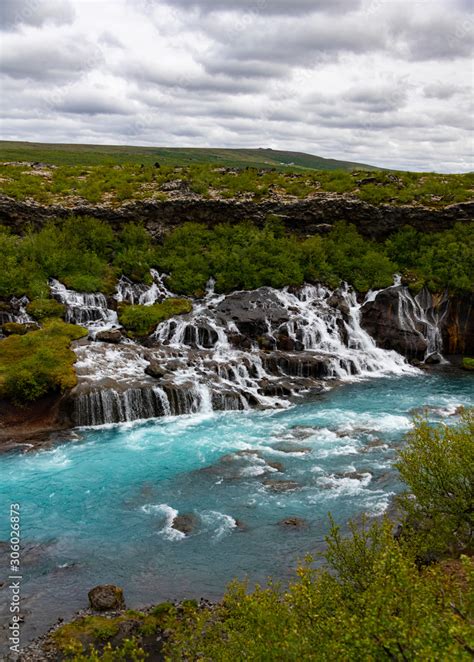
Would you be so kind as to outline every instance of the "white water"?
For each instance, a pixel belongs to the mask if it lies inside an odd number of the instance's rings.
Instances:
[[[288,407],[294,397],[323,388],[321,380],[349,380],[390,375],[417,374],[399,353],[380,349],[360,324],[360,306],[353,291],[348,286],[335,292],[320,286],[306,286],[296,293],[265,288],[252,292],[215,296],[211,282],[205,298],[195,302],[191,314],[173,318],[158,325],[152,337],[156,343],[148,349],[132,343],[112,347],[97,343],[77,348],[79,385],[74,398],[75,422],[79,425],[97,425],[156,417],[172,414],[200,413],[206,416],[215,410]],[[154,378],[143,373],[149,361],[155,361],[163,372]],[[235,305],[241,306],[238,315],[229,314]],[[241,349],[241,341],[248,343]]]

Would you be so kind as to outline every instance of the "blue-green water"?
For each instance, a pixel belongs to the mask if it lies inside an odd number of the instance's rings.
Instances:
[[[8,538],[7,509],[10,501],[22,504],[24,639],[43,631],[59,616],[67,616],[87,603],[87,590],[98,583],[113,582],[123,587],[129,607],[172,598],[199,597],[217,598],[234,576],[262,582],[269,574],[284,580],[290,577],[298,559],[321,548],[329,510],[340,523],[364,511],[377,516],[389,506],[392,495],[401,488],[391,466],[397,446],[410,426],[412,409],[427,405],[432,419],[456,422],[456,407],[472,403],[472,375],[441,369],[434,374],[377,379],[341,386],[315,399],[287,410],[264,412],[231,412],[163,419],[134,425],[80,431],[78,440],[38,452],[0,456],[0,497],[4,510],[0,540]],[[195,530],[185,538],[169,526],[175,512],[195,514]],[[294,515],[308,520],[305,528],[284,528],[278,522]],[[293,490],[278,492],[266,481],[293,481]],[[289,454],[291,443],[300,447]]]

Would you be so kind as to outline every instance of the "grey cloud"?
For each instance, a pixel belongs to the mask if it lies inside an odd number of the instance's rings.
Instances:
[[[104,57],[99,48],[90,43],[85,39],[58,39],[53,43],[49,43],[42,39],[31,40],[17,39],[11,34],[9,38],[5,37],[2,44],[3,55],[1,65],[1,72],[13,78],[55,82],[70,82],[90,70],[100,65]]]
[[[206,92],[240,94],[255,92],[259,91],[261,84],[258,80],[254,80],[241,78],[237,81],[230,76],[220,75],[209,75],[204,72],[198,71],[190,73],[178,73],[167,70],[157,63],[144,64],[140,62],[132,62],[125,66],[125,75],[143,83],[149,83],[166,88],[183,89],[201,93]]]
[[[455,95],[463,89],[459,86],[448,83],[438,82],[424,86],[423,91],[425,98],[450,99]]]
[[[407,97],[406,90],[395,87],[391,88],[375,87],[357,87],[346,92],[343,96],[345,100],[350,102],[359,107],[377,113],[386,112],[396,110],[404,105]]]
[[[38,27],[49,21],[58,24],[72,23],[74,18],[75,12],[69,0],[1,0],[0,7],[0,29],[7,30],[13,29],[22,24],[35,26]]]
[[[195,8],[207,13],[212,12],[227,12],[232,11],[245,12],[256,15],[296,15],[307,14],[315,12],[344,13],[357,10],[360,5],[360,0],[231,0],[186,0],[164,0],[165,4],[169,4],[174,8],[179,7],[183,9]]]
[[[130,114],[134,110],[121,99],[114,98],[103,93],[90,91],[85,92],[73,91],[69,94],[65,94],[63,98],[53,105],[54,109],[68,113],[89,115],[106,114],[112,115],[119,114]]]

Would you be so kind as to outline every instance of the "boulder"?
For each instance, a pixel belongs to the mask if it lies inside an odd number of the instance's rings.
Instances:
[[[104,342],[116,344],[120,343],[122,339],[122,333],[120,329],[110,329],[106,330],[100,331],[94,336],[96,341]]]
[[[254,291],[235,292],[224,298],[216,307],[216,316],[223,322],[233,321],[241,335],[256,339],[265,336],[268,330],[268,322],[274,326],[280,325],[289,320],[288,310],[270,288],[264,287]]]
[[[179,531],[185,535],[191,534],[196,528],[198,523],[198,519],[194,514],[190,513],[186,513],[181,515],[178,515],[174,518],[171,527],[178,531]]]
[[[125,603],[122,589],[113,584],[106,584],[104,585],[99,585],[89,591],[88,596],[90,608],[96,611],[107,611],[125,609]]]
[[[313,450],[309,447],[305,447],[293,442],[287,442],[283,441],[272,445],[272,448],[281,452],[286,453],[297,453],[304,454],[309,453]]]
[[[145,373],[150,376],[154,378],[159,379],[165,376],[169,372],[162,364],[159,360],[152,359],[145,369]]]

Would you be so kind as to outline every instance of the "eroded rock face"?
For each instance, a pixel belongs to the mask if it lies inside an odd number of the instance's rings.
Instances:
[[[268,333],[269,325],[279,325],[289,320],[289,312],[270,288],[260,288],[259,290],[238,292],[231,294],[216,306],[216,317],[223,322],[233,321],[241,334],[253,338],[261,337]]]
[[[69,207],[58,205],[45,206],[34,203],[17,201],[6,196],[0,196],[0,222],[20,232],[32,223],[39,229],[51,218],[63,218],[71,216],[92,216],[118,227],[130,221],[141,221],[154,237],[162,237],[167,231],[188,221],[203,223],[211,227],[222,222],[234,223],[249,220],[263,226],[269,214],[280,216],[286,228],[301,235],[324,233],[337,221],[350,219],[360,233],[371,238],[382,239],[408,225],[425,232],[433,232],[451,228],[456,222],[469,222],[474,216],[474,202],[466,202],[452,205],[439,209],[417,206],[371,205],[353,196],[333,193],[321,193],[311,199],[286,201],[270,200],[259,202],[232,200],[206,200],[178,188],[179,198],[162,201],[150,200],[128,202],[117,208],[103,204],[95,206],[90,204],[79,204]]]
[[[401,287],[393,287],[379,292],[375,299],[364,304],[361,309],[361,325],[375,340],[379,347],[394,350],[409,358],[423,359],[428,349],[428,344],[424,334],[426,330],[422,324],[413,319],[413,324],[407,324],[405,319],[400,314],[400,301]]]
[[[97,586],[89,591],[88,596],[90,608],[96,611],[107,611],[123,609],[125,608],[125,603],[122,589],[111,584]]]

